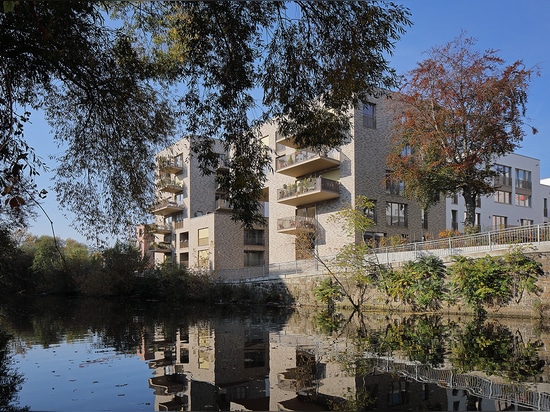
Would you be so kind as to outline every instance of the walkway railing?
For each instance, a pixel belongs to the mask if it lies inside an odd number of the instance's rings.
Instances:
[[[376,369],[382,372],[388,372],[411,378],[419,382],[432,383],[450,389],[462,389],[474,395],[484,398],[507,402],[516,405],[535,409],[536,410],[550,410],[550,394],[543,392],[538,392],[526,389],[525,385],[496,383],[486,378],[477,375],[465,374],[460,374],[448,369],[435,369],[428,366],[416,363],[406,363],[387,358],[373,357],[366,355],[366,358],[373,362]]]
[[[381,264],[398,264],[415,260],[424,255],[433,255],[444,259],[456,255],[464,255],[482,252],[488,253],[499,250],[506,250],[515,245],[531,245],[536,246],[546,242],[550,242],[550,223],[534,225],[514,227],[468,235],[464,235],[439,239],[378,248],[374,250],[376,260]],[[218,271],[216,274],[219,279],[225,282],[256,281],[272,280],[280,278],[299,276],[316,276],[327,273],[326,267],[315,259],[308,259],[273,264],[256,268],[240,269]],[[333,260],[335,256],[323,256],[319,259],[328,264]]]

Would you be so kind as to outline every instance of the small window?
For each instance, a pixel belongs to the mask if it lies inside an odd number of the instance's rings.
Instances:
[[[264,263],[264,252],[262,251],[245,251],[244,254],[244,266],[247,267],[258,266],[262,266]]]
[[[364,103],[363,106],[363,126],[367,128],[374,129],[376,129],[376,108],[375,104],[369,103]]]
[[[426,230],[428,229],[428,210],[426,209],[422,209],[421,212],[421,216],[422,228]]]
[[[523,226],[530,226],[534,224],[534,221],[531,219],[520,219],[520,225]]]
[[[209,243],[209,228],[203,228],[198,230],[198,246],[207,246]]]
[[[494,192],[494,200],[496,203],[511,204],[511,192],[498,190]]]
[[[372,208],[365,208],[364,213],[368,219],[369,218],[375,225],[377,222],[376,203],[376,202],[371,200],[370,202],[374,204],[373,205]]]
[[[515,194],[515,203],[517,206],[524,207],[531,207],[531,196],[529,195],[519,194]]]
[[[264,245],[265,243],[265,231],[261,229],[245,229],[244,232],[244,244],[247,245]]]
[[[198,251],[197,260],[197,266],[202,269],[208,269],[209,267],[209,250],[200,250]]]
[[[492,219],[493,223],[493,228],[496,229],[503,229],[507,227],[507,218],[508,217],[504,216],[493,215]]]

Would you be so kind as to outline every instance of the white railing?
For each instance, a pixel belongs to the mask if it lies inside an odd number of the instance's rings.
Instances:
[[[525,385],[500,383],[494,382],[487,378],[475,375],[457,373],[448,369],[434,369],[429,366],[416,363],[407,363],[380,357],[372,357],[366,354],[365,358],[374,363],[374,367],[379,371],[392,373],[411,378],[419,382],[432,383],[450,389],[462,389],[474,395],[488,399],[508,402],[515,405],[527,407],[537,410],[550,410],[550,394],[543,392],[538,392],[526,389]]]
[[[380,264],[398,264],[415,260],[424,255],[431,255],[438,256],[444,259],[454,255],[464,255],[482,252],[489,253],[493,251],[506,250],[515,245],[531,245],[535,246],[545,242],[550,243],[550,223],[543,224],[508,228],[469,235],[464,235],[421,242],[409,243],[400,245],[383,247],[375,249],[373,257]],[[218,279],[225,282],[264,281],[291,277],[308,276],[315,276],[326,274],[327,270],[322,263],[315,259],[309,259],[278,263],[273,263],[256,270],[259,276],[247,276],[250,272],[247,268],[241,269],[221,270],[216,273]],[[333,260],[335,256],[324,256],[319,259],[328,264]]]

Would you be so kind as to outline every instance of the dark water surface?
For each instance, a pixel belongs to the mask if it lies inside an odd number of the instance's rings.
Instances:
[[[25,378],[16,400],[11,406],[39,411],[148,411],[171,410],[544,410],[550,410],[550,390],[547,346],[550,342],[550,334],[542,321],[537,320],[501,319],[478,320],[443,316],[408,316],[401,314],[375,313],[356,314],[326,313],[307,308],[289,309],[272,307],[204,306],[175,307],[169,302],[133,303],[103,300],[42,298],[38,300],[11,302],[0,307],[0,329],[12,336],[8,346],[12,354],[11,373]]]

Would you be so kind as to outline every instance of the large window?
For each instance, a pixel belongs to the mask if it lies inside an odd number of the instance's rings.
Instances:
[[[531,196],[529,195],[519,194],[515,194],[515,205],[522,207],[531,207]]]
[[[494,192],[494,201],[497,203],[511,204],[511,192],[510,192],[498,190]]]
[[[386,193],[388,194],[399,195],[403,195],[405,187],[404,186],[404,182],[400,181],[395,181],[392,179],[392,175],[391,171],[387,170],[386,173]]]
[[[512,185],[511,168],[510,166],[501,165],[497,164],[496,166],[495,164],[495,171],[497,172],[498,176],[495,177],[494,181],[495,185],[501,185],[510,186]]]
[[[532,189],[531,175],[531,171],[520,169],[516,169],[516,178],[515,187],[518,188],[530,190]]]
[[[452,230],[458,230],[458,211],[456,210],[451,210],[451,226]]]
[[[262,266],[264,263],[264,252],[262,251],[245,251],[244,254],[244,267],[258,266]]]
[[[364,103],[363,106],[363,126],[367,128],[376,129],[376,108],[375,104],[369,103]]]
[[[388,202],[386,208],[386,224],[389,226],[398,226],[407,227],[407,204]]]
[[[245,229],[244,232],[244,244],[247,245],[264,245],[265,243],[265,231],[261,229]]]
[[[209,243],[209,228],[202,228],[198,230],[198,245],[201,246],[207,246]]]

